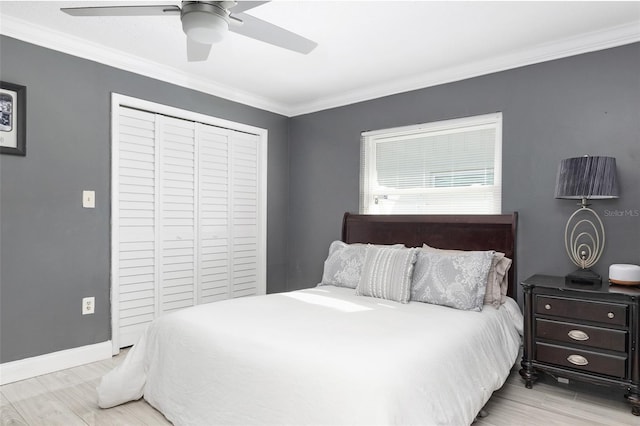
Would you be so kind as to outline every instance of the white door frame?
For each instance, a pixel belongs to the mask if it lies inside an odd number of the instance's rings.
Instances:
[[[267,154],[268,130],[169,106],[116,93],[112,93],[111,100],[111,246],[110,254],[111,260],[111,306],[112,352],[115,356],[119,351],[119,281],[118,277],[119,265],[118,253],[119,241],[119,235],[113,230],[119,228],[119,201],[117,189],[119,188],[119,110],[121,106],[142,110],[192,121],[241,132],[257,135],[259,139],[259,158],[258,173],[259,177],[258,224],[258,278],[257,286],[258,294],[266,294],[266,240],[267,232],[266,228],[267,196]]]

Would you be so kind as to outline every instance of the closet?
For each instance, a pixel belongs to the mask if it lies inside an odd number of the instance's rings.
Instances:
[[[112,113],[112,322],[114,354],[121,348],[134,344],[149,323],[157,317],[172,311],[199,304],[231,298],[265,293],[266,287],[266,213],[266,131],[114,94]]]

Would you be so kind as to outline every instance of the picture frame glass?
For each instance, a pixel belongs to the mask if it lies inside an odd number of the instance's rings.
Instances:
[[[18,96],[17,92],[2,88],[0,91],[0,146],[10,148],[18,148],[18,144],[16,124],[16,112],[18,109]]]
[[[26,97],[26,86],[19,85],[3,81],[0,81],[0,154],[5,154],[21,156],[26,156],[26,106],[27,102]]]

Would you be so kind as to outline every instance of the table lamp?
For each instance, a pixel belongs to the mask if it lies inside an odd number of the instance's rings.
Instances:
[[[566,276],[566,282],[572,284],[590,284],[595,286],[601,284],[601,277],[590,269],[600,258],[604,249],[605,239],[605,233],[603,223],[595,211],[589,208],[588,200],[618,198],[619,194],[616,175],[616,163],[615,158],[602,156],[584,156],[561,160],[558,170],[555,193],[555,198],[580,200],[578,209],[573,213],[567,222],[565,229],[565,248],[570,259],[579,269]]]

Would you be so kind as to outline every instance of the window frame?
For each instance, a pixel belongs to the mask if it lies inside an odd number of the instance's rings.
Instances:
[[[464,197],[470,194],[485,191],[497,192],[497,199],[494,199],[493,210],[474,214],[500,214],[502,209],[502,112],[485,114],[438,121],[421,124],[361,132],[360,184],[359,213],[364,214],[370,213],[373,200],[370,194],[383,191],[376,191],[377,188],[371,188],[371,182],[377,182],[376,168],[371,166],[376,161],[376,148],[378,143],[398,141],[404,141],[412,137],[431,137],[449,134],[462,133],[470,130],[495,129],[493,174],[494,183],[490,186],[485,185],[477,186],[459,186],[439,187],[435,185],[431,188],[393,189],[385,188],[385,192],[391,195],[436,194],[442,194],[451,193],[452,198]],[[442,214],[428,211],[421,211],[416,214]],[[392,211],[384,213],[379,211],[375,214],[398,214],[398,212]],[[445,214],[466,214],[464,210]]]

